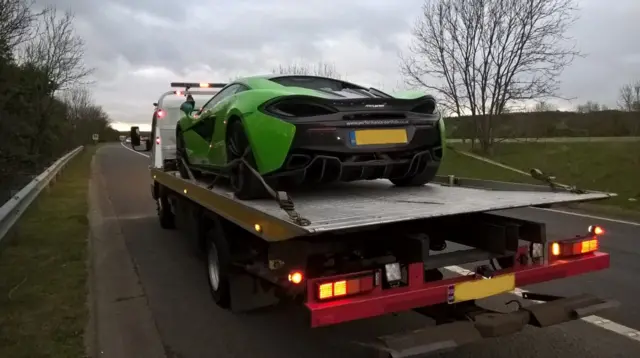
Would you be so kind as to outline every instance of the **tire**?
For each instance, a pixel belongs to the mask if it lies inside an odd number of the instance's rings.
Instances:
[[[229,270],[231,266],[231,261],[229,248],[225,238],[220,227],[216,226],[206,234],[206,249],[205,253],[206,257],[206,266],[209,285],[212,297],[215,303],[222,308],[227,309],[231,308],[231,299],[229,279]]]
[[[161,193],[156,201],[157,205],[157,212],[160,222],[160,226],[164,229],[175,229],[175,217],[171,210],[171,205],[166,194]]]
[[[268,197],[268,194],[260,180],[251,171],[244,162],[242,162],[233,169],[230,175],[230,183],[236,197],[241,200],[259,199]],[[227,144],[227,159],[229,163],[234,160],[240,158],[250,145],[244,129],[243,123],[239,119],[235,119],[228,125],[226,142]],[[253,153],[249,152],[245,159],[254,169],[256,167]]]
[[[440,161],[429,161],[422,171],[423,172],[416,173],[415,175],[398,178],[389,179],[393,184],[400,187],[404,187],[421,186],[426,184],[430,182],[435,178],[438,171],[440,165]]]

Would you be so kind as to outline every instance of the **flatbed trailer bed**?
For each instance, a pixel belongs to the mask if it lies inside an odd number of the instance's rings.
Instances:
[[[246,201],[236,199],[232,192],[221,186],[211,186],[211,181],[182,179],[178,172],[151,168],[154,181],[176,192],[187,192],[190,198],[200,205],[216,212],[248,230],[252,230],[257,223],[263,228],[259,236],[268,241],[280,241],[308,235],[353,229],[385,224],[472,213],[493,211],[533,206],[544,206],[610,198],[616,194],[591,191],[577,193],[564,189],[551,190],[549,186],[512,183],[462,178],[438,177],[435,182],[421,187],[405,188],[394,187],[388,180],[380,180],[346,183],[325,187],[314,191],[295,193],[292,197],[296,212],[310,223],[305,226],[298,225],[274,200],[267,199]]]

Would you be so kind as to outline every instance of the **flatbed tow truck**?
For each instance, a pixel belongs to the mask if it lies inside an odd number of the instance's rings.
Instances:
[[[449,350],[480,339],[516,333],[528,325],[544,327],[582,318],[616,306],[617,302],[585,294],[568,298],[527,292],[521,298],[543,303],[523,306],[518,300],[496,311],[480,307],[477,300],[513,291],[516,287],[539,283],[606,269],[610,263],[609,255],[598,251],[598,242],[604,230],[596,224],[567,240],[549,240],[543,223],[511,218],[492,213],[497,210],[603,199],[615,194],[581,190],[551,183],[536,185],[489,181],[446,176],[422,187],[396,188],[384,180],[353,182],[294,194],[295,204],[286,193],[270,191],[275,200],[239,200],[221,183],[212,178],[180,177],[175,156],[165,157],[160,134],[168,131],[153,131],[158,134],[152,152],[150,169],[152,198],[156,201],[160,225],[166,229],[181,228],[204,253],[212,297],[219,306],[234,312],[245,312],[286,301],[306,305],[311,328],[411,310],[432,318],[435,325],[416,330],[380,337],[373,342],[361,342],[383,357],[409,357]],[[447,266],[473,265],[472,275],[445,278]],[[457,243],[469,249],[446,252],[447,243]]]

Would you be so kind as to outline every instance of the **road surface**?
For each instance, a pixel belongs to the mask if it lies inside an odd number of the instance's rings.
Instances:
[[[168,357],[192,358],[207,357],[225,358],[238,357],[292,358],[303,357],[370,357],[371,352],[351,342],[370,340],[380,335],[396,331],[417,328],[430,324],[429,320],[415,313],[404,313],[310,330],[305,323],[303,308],[285,307],[244,315],[234,315],[219,308],[210,299],[204,265],[190,242],[178,232],[160,229],[155,213],[155,204],[150,196],[148,167],[149,159],[118,144],[104,146],[97,152],[95,166],[109,201],[99,205],[112,205],[113,218],[119,225],[128,251],[134,264],[158,333]],[[640,340],[635,340],[583,321],[578,321],[542,330],[532,328],[512,336],[484,341],[438,356],[450,358],[600,357],[640,357]],[[621,223],[601,223],[607,230],[607,236],[602,242],[602,250],[612,253],[612,268],[606,271],[536,286],[548,293],[569,294],[588,292],[619,300],[623,308],[602,315],[631,329],[640,329],[640,301],[636,298],[640,291],[640,246],[636,244],[640,227]],[[573,235],[584,231],[593,221],[582,217],[531,209],[509,211],[509,215],[532,217],[546,222],[552,235]]]

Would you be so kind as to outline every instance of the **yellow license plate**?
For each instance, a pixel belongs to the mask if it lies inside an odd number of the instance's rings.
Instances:
[[[453,285],[453,292],[449,292],[449,303],[453,303],[480,299],[507,292],[511,291],[515,289],[515,278],[514,274],[507,274],[488,279],[484,279],[473,281],[465,282]]]
[[[404,144],[408,142],[407,133],[405,129],[393,129],[381,130],[378,129],[374,130],[359,130],[355,131],[355,145],[369,145],[392,144]]]

